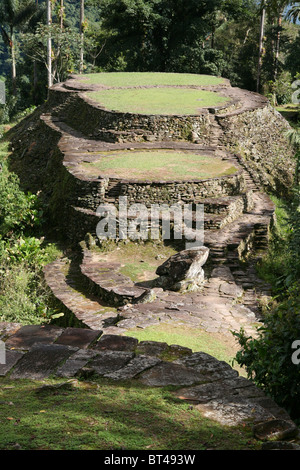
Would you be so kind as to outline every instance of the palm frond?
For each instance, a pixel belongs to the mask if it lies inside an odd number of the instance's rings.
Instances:
[[[34,1],[32,1],[32,2],[25,6],[21,6],[15,13],[13,20],[13,26],[15,27],[19,26],[23,24],[30,19],[37,9],[37,7]]]
[[[286,132],[286,136],[289,141],[291,145],[299,149],[300,149],[300,131],[297,129],[291,129]]]

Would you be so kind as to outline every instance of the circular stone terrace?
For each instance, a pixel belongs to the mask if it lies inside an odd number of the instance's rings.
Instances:
[[[80,131],[89,138],[109,142],[124,142],[189,141],[207,146],[211,145],[211,137],[214,129],[214,115],[221,115],[266,106],[266,100],[259,95],[243,90],[231,87],[229,80],[212,76],[192,74],[162,73],[141,73],[117,72],[115,73],[101,73],[82,75],[73,75],[66,82],[55,85],[50,89],[49,104],[56,106],[63,107],[64,120],[74,129]],[[64,103],[66,94],[72,95],[73,99],[69,100],[68,104]]]
[[[82,76],[74,76],[65,84],[66,88],[84,91],[87,97],[106,110],[136,114],[158,115],[193,115],[202,114],[204,110],[212,108],[226,108],[233,105],[238,105],[238,101],[230,92],[230,84],[226,79],[205,75],[170,73],[140,73],[118,72],[114,73],[89,74]]]
[[[211,178],[220,178],[236,174],[238,170],[232,161],[220,157],[215,155],[211,152],[203,150],[186,149],[178,148],[125,148],[119,149],[104,150],[99,152],[90,152],[81,154],[78,160],[77,171],[82,174],[91,179],[100,178],[110,178],[135,182],[144,182],[151,183],[164,181],[165,182],[193,182]]]

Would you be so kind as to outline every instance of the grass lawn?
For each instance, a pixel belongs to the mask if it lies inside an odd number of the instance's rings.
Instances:
[[[177,325],[173,323],[171,324],[162,322],[161,324],[141,329],[140,328],[129,330],[126,334],[126,336],[134,337],[141,341],[151,341],[164,342],[170,345],[177,345],[189,348],[194,352],[204,352],[212,356],[221,361],[224,361],[237,370],[241,376],[246,376],[246,372],[235,363],[232,365],[233,357],[240,348],[233,336],[231,339],[218,334],[209,333],[203,330],[186,325],[181,322]]]
[[[193,74],[171,73],[141,72],[132,73],[130,72],[114,72],[110,73],[97,73],[84,75],[81,79],[86,80],[91,84],[97,84],[111,87],[128,86],[187,86],[213,86],[221,84],[225,82],[222,78],[214,76]]]
[[[158,266],[162,264],[165,260],[179,251],[172,244],[168,245],[160,243],[158,244],[151,242],[140,244],[132,242],[124,244],[124,245],[106,253],[101,254],[103,260],[119,263],[121,264],[120,272],[124,275],[128,277],[134,282],[141,282],[146,280],[150,281],[158,277],[155,273]]]
[[[135,381],[128,383],[114,383],[100,379],[92,381],[68,380],[46,380],[42,382],[26,380],[9,381],[8,379],[0,379],[0,450],[129,450],[203,450],[207,449],[226,450],[258,450],[261,444],[253,438],[249,426],[227,427],[203,417],[195,407],[181,401],[172,394],[172,388],[148,388]]]
[[[183,115],[194,115],[198,114],[201,108],[212,107],[225,104],[229,99],[222,96],[217,93],[209,91],[185,88],[157,88],[141,88],[109,89],[86,93],[90,98],[101,104],[104,108],[120,112],[126,112],[142,114]]]
[[[220,159],[183,151],[161,150],[153,150],[149,151],[145,150],[133,150],[129,151],[105,152],[99,154],[99,159],[91,163],[86,162],[82,163],[82,167],[88,176],[109,175],[113,175],[120,178],[136,178],[140,180],[178,180],[203,179],[228,175],[236,173],[237,169],[228,162]]]

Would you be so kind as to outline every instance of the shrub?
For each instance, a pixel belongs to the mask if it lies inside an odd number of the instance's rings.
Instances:
[[[292,357],[293,351],[292,346],[295,340],[300,340],[300,288],[294,286],[290,292],[290,297],[279,305],[273,312],[267,315],[264,321],[264,325],[258,329],[258,338],[247,337],[242,329],[239,333],[234,333],[243,349],[237,353],[235,359],[239,365],[245,367],[249,378],[262,388],[266,394],[270,396],[281,406],[285,408],[293,419],[300,421],[300,365],[292,363]]]

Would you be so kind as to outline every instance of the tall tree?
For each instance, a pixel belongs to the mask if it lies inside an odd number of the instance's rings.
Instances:
[[[266,11],[266,1],[262,0],[261,3],[260,25],[259,49],[258,65],[257,72],[257,82],[256,91],[258,92],[260,91],[261,79],[261,72],[263,56],[264,46],[265,23]]]
[[[274,43],[275,45],[274,50],[273,73],[273,80],[276,81],[278,73],[279,58],[281,37],[282,29],[282,23],[284,15],[285,10],[292,2],[289,0],[269,0],[266,6],[267,12],[270,18],[274,18],[276,23],[275,32],[275,38]]]
[[[84,18],[84,0],[80,0],[80,64],[79,69],[80,75],[83,71],[84,59]]]
[[[300,2],[290,2],[288,3],[292,3],[292,5],[286,15],[286,18],[294,22],[295,23],[300,20]]]
[[[101,0],[103,27],[111,33],[106,46],[106,57],[109,62],[114,57],[114,62],[122,60],[127,70],[151,71],[167,71],[198,72],[205,71],[202,66],[205,62],[204,54],[209,57],[209,53],[204,51],[203,44],[209,48],[206,38],[212,31],[212,26],[213,13],[222,7],[222,0],[116,0]],[[208,59],[212,65],[216,62],[214,56]],[[104,60],[104,54],[100,59]]]
[[[49,89],[52,85],[53,83],[52,70],[52,46],[51,29],[50,29],[52,22],[52,4],[51,0],[47,0],[47,24],[49,31],[48,29],[47,46],[47,68],[48,86]]]
[[[19,0],[2,0],[0,7],[0,25],[2,37],[10,52],[11,60],[11,73],[13,94],[16,95],[17,91],[17,86],[16,82],[17,78],[16,65],[16,42],[15,35],[17,30],[21,30],[26,23],[34,14],[37,8],[34,0],[23,1]]]

